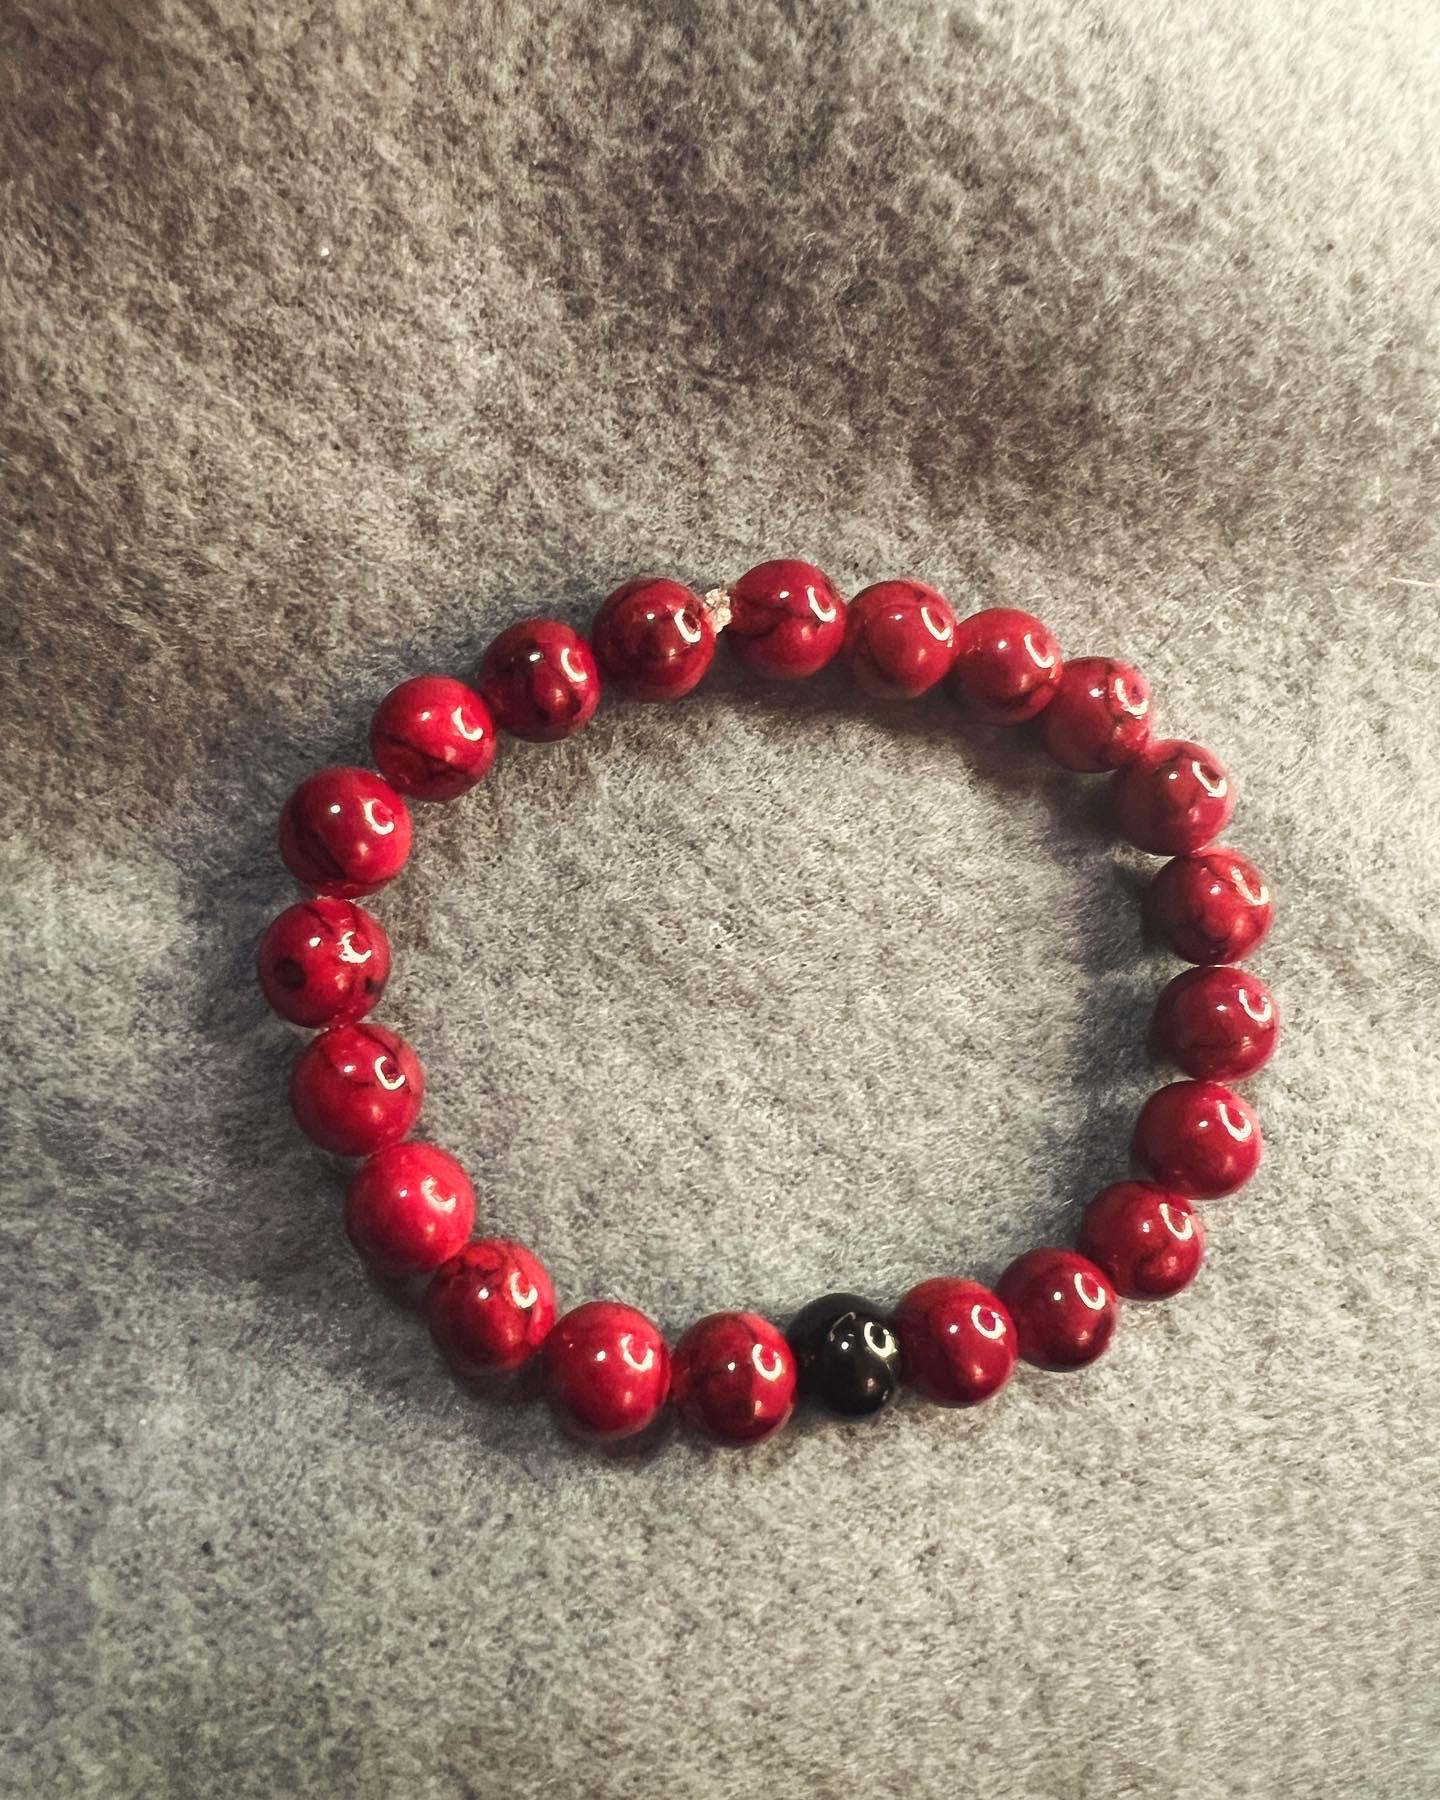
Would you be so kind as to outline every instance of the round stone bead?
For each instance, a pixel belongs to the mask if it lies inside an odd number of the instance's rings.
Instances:
[[[954,658],[955,616],[947,600],[934,589],[911,579],[884,581],[862,591],[850,604],[844,649],[846,663],[857,686],[873,697],[884,699],[914,699],[930,689],[946,675]]]
[[[451,1365],[464,1376],[479,1377],[509,1373],[522,1365],[543,1346],[557,1315],[550,1275],[536,1256],[523,1245],[511,1239],[490,1236],[465,1245],[438,1269],[425,1297],[425,1316],[434,1340]]]
[[[1118,1322],[1119,1304],[1115,1290],[1102,1269],[1085,1256],[1063,1248],[1045,1247],[1025,1252],[1006,1269],[996,1291],[1014,1319],[1020,1356],[1035,1366],[1052,1371],[1071,1371],[1094,1362],[1108,1347]]]
[[[1191,1199],[1214,1199],[1234,1193],[1254,1175],[1262,1156],[1262,1139],[1257,1116],[1244,1100],[1229,1087],[1207,1079],[1171,1083],[1151,1096],[1139,1114],[1132,1143],[1132,1156],[1136,1166],[1165,1188]]]
[[[488,648],[480,667],[479,690],[500,725],[515,736],[534,742],[561,741],[588,724],[599,703],[602,683],[593,651],[584,638],[563,622],[537,618],[520,622],[503,632]]]
[[[279,818],[279,847],[282,860],[297,880],[321,893],[353,900],[378,890],[398,874],[409,856],[412,834],[411,816],[403,799],[385,779],[363,768],[337,765],[320,771],[304,780],[286,801]]]
[[[1278,1011],[1266,985],[1244,969],[1214,965],[1188,969],[1173,979],[1161,993],[1152,1019],[1151,1044],[1156,1053],[1169,1058],[1190,1077],[1234,1082],[1253,1074],[1271,1058],[1277,1041],[1279,1026]]]
[[[596,1301],[579,1306],[557,1321],[545,1340],[543,1359],[547,1396],[558,1419],[575,1434],[595,1442],[610,1442],[631,1437],[652,1423],[666,1400],[670,1382],[670,1357],[659,1328],[641,1312],[613,1302]]]
[[[796,680],[809,678],[826,666],[842,648],[846,632],[846,603],[828,577],[815,565],[792,558],[765,562],[746,572],[729,590],[731,615],[724,637],[737,658],[749,671],[771,679]]]
[[[1175,858],[1157,872],[1144,899],[1147,928],[1178,955],[1196,965],[1243,961],[1265,938],[1273,920],[1273,896],[1269,884],[1256,866],[1232,850],[1217,847]]]
[[[675,580],[639,577],[617,588],[604,602],[593,623],[591,639],[603,676],[631,698],[646,701],[670,701],[686,696],[700,683],[712,663],[717,642],[713,619],[701,597]]]
[[[1053,760],[1068,770],[1087,774],[1111,771],[1130,761],[1146,747],[1151,733],[1151,691],[1144,677],[1129,665],[1107,658],[1080,658],[1065,663],[1052,697],[1040,715],[1038,727],[1042,743]]]
[[[1036,716],[1052,702],[1062,677],[1063,666],[1059,643],[1048,627],[1034,615],[1014,608],[989,608],[964,619],[957,627],[952,685],[959,697],[982,721],[997,725],[1018,725]]]
[[[1173,856],[1196,851],[1209,844],[1222,831],[1233,813],[1236,797],[1235,784],[1210,750],[1187,740],[1170,739],[1152,743],[1113,776],[1113,800],[1119,831],[1135,846],[1150,853]]]
[[[474,1221],[475,1199],[472,1185],[460,1163],[435,1145],[423,1142],[392,1143],[371,1155],[353,1177],[347,1196],[344,1226],[355,1249],[376,1272],[396,1279],[428,1274],[454,1256],[467,1241]]]
[[[690,1327],[677,1344],[672,1361],[672,1398],[686,1424],[725,1445],[754,1445],[776,1434],[792,1415],[797,1385],[797,1369],[794,1354],[784,1335],[770,1321],[749,1312],[723,1312],[707,1316]]]
[[[391,956],[387,935],[374,917],[350,901],[319,895],[291,906],[273,920],[261,938],[257,953],[257,973],[264,996],[275,1011],[290,1022],[313,1029],[359,1020],[377,1003],[389,975]]]
[[[1082,1217],[1078,1248],[1106,1274],[1118,1294],[1127,1299],[1144,1300],[1170,1297],[1188,1286],[1202,1265],[1205,1239],[1201,1222],[1189,1199],[1145,1182],[1127,1181],[1108,1186],[1093,1198]]]
[[[900,1382],[900,1352],[897,1338],[883,1311],[855,1294],[833,1293],[810,1302],[793,1318],[786,1334],[797,1360],[800,1392],[842,1416],[862,1416],[876,1413],[894,1397]]]
[[[425,675],[405,681],[388,693],[372,716],[370,746],[377,768],[399,792],[417,801],[447,802],[467,792],[489,772],[498,749],[495,725],[488,706],[468,685],[449,676]]]
[[[977,1282],[939,1276],[919,1283],[903,1297],[891,1319],[900,1347],[903,1377],[928,1399],[944,1406],[969,1407],[983,1402],[1003,1387],[1013,1372],[1018,1354],[1016,1328],[1007,1309],[995,1294]]]
[[[290,1086],[291,1107],[302,1130],[318,1145],[341,1156],[366,1156],[404,1137],[419,1115],[424,1093],[424,1071],[413,1049],[396,1034],[374,1023],[337,1025],[313,1038],[295,1061]]]

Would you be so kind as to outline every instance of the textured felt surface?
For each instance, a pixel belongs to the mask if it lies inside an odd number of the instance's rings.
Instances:
[[[1410,1800],[1440,1790],[1436,1277],[1440,579],[1435,550],[1437,19],[1431,4],[1364,0],[980,0],[980,4],[311,6],[12,0],[3,17],[5,519],[3,525],[4,1308],[0,1310],[0,1791],[28,1796],[839,1797],[853,1794]],[[777,552],[814,554],[845,585],[911,572],[974,604],[1033,603],[1073,650],[1129,653],[1155,681],[1165,722],[1217,746],[1245,786],[1232,839],[1268,867],[1284,898],[1263,968],[1290,1020],[1282,1057],[1254,1086],[1270,1154],[1251,1192],[1210,1210],[1211,1263],[1183,1301],[1129,1312],[1110,1358],[1076,1379],[1027,1375],[978,1416],[903,1406],[865,1430],[806,1425],[748,1458],[673,1443],[645,1459],[577,1454],[534,1408],[480,1406],[446,1381],[415,1321],[364,1284],[338,1233],[338,1172],[296,1136],[282,1098],[288,1036],[251,990],[253,936],[286,894],[270,821],[302,772],[358,750],[373,699],[405,672],[469,667],[500,624],[539,608],[579,621],[623,575],[654,567],[709,585]],[[786,1310],[839,1283],[888,1298],[927,1272],[995,1273],[1120,1169],[1148,997],[1174,966],[1136,943],[1137,858],[1113,853],[1090,787],[933,704],[864,706],[837,680],[763,693],[729,668],[672,711],[614,705],[572,746],[509,751],[483,791],[421,819],[414,865],[378,905],[399,952],[383,1019],[413,1036],[432,1073],[426,1125],[474,1169],[485,1219],[542,1249],[568,1302],[613,1292],[676,1328],[713,1306]]]

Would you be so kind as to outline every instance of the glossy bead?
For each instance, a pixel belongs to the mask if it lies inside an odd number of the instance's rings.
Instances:
[[[425,1297],[425,1315],[434,1340],[451,1365],[463,1374],[476,1377],[507,1373],[519,1367],[542,1347],[556,1318],[553,1284],[545,1267],[524,1245],[508,1238],[490,1237],[468,1243],[438,1269]]]
[[[672,1398],[685,1423],[725,1445],[753,1445],[781,1430],[793,1411],[797,1385],[796,1360],[788,1342],[775,1325],[756,1314],[726,1311],[705,1317],[690,1327],[677,1344],[672,1361]]]
[[[1151,734],[1151,692],[1145,678],[1129,665],[1107,658],[1080,658],[1065,663],[1052,697],[1039,716],[1039,737],[1048,753],[1059,765],[1074,772],[1095,773],[1113,770],[1130,761],[1145,748]]]
[[[1215,965],[1188,969],[1173,979],[1161,993],[1152,1019],[1151,1044],[1156,1054],[1166,1056],[1191,1077],[1223,1081],[1242,1080],[1262,1067],[1274,1053],[1279,1027],[1278,1012],[1268,988],[1257,977],[1239,968]]]
[[[997,725],[1017,725],[1037,715],[1051,703],[1061,679],[1063,666],[1059,643],[1048,627],[1035,616],[1021,610],[1001,607],[985,609],[959,622],[951,684],[960,698],[982,721]]]
[[[1113,802],[1119,830],[1134,846],[1151,853],[1170,856],[1192,852],[1209,844],[1222,831],[1234,811],[1236,786],[1212,752],[1187,740],[1170,739],[1152,743],[1112,777]]]
[[[1094,1197],[1084,1213],[1079,1234],[1079,1249],[1103,1271],[1122,1298],[1140,1300],[1171,1297],[1189,1285],[1202,1264],[1205,1238],[1201,1222],[1191,1203],[1184,1197],[1148,1183],[1127,1180],[1107,1187]]]
[[[1198,965],[1241,961],[1265,939],[1273,920],[1273,894],[1267,881],[1255,865],[1232,850],[1218,847],[1176,858],[1158,870],[1145,896],[1146,927],[1180,957]]]
[[[712,616],[701,597],[677,581],[657,578],[637,578],[617,588],[604,602],[595,619],[590,637],[603,676],[631,698],[647,701],[672,701],[692,692],[708,671],[715,653],[716,635]]]
[[[560,1421],[575,1434],[597,1442],[611,1442],[632,1436],[653,1422],[667,1398],[670,1380],[670,1357],[659,1328],[639,1311],[613,1302],[597,1301],[579,1306],[558,1321],[547,1336],[543,1352],[547,1398]]]
[[[996,1289],[1014,1319],[1020,1356],[1035,1366],[1052,1371],[1071,1371],[1092,1363],[1108,1348],[1118,1321],[1119,1303],[1114,1289],[1102,1269],[1085,1256],[1066,1249],[1046,1247],[1024,1253],[1007,1268]]]
[[[412,834],[410,814],[402,797],[380,776],[360,767],[338,766],[322,770],[303,781],[286,801],[279,818],[279,846],[282,859],[297,880],[321,893],[353,899],[375,892],[398,874],[409,856]]]
[[[504,631],[489,647],[480,666],[479,690],[501,727],[519,738],[538,742],[558,741],[572,735],[589,722],[600,701],[601,679],[592,649],[582,636],[565,623],[540,618],[523,621]]]
[[[413,1049],[394,1032],[370,1023],[337,1025],[313,1038],[295,1061],[290,1084],[291,1105],[301,1129],[320,1146],[342,1156],[365,1156],[403,1138],[418,1118],[424,1091],[424,1071]]]
[[[890,1401],[900,1386],[900,1353],[897,1338],[882,1310],[855,1294],[833,1293],[812,1301],[793,1318],[786,1334],[797,1360],[800,1392],[840,1415],[859,1416],[875,1413]]]
[[[1139,1115],[1131,1147],[1136,1166],[1164,1187],[1191,1199],[1214,1199],[1234,1193],[1252,1177],[1262,1157],[1262,1139],[1257,1116],[1244,1100],[1229,1087],[1207,1079],[1173,1083],[1152,1094]]]
[[[760,564],[746,572],[729,590],[731,615],[724,637],[737,658],[749,671],[771,679],[796,680],[813,677],[837,655],[845,640],[847,606],[827,576],[815,565],[795,559],[780,559]]]
[[[370,749],[378,769],[400,793],[419,801],[444,802],[466,793],[488,773],[496,756],[497,740],[493,718],[486,703],[467,684],[448,676],[426,675],[402,682],[385,696],[373,716],[370,731]]]
[[[423,1142],[392,1143],[369,1157],[352,1179],[346,1202],[345,1227],[353,1246],[371,1267],[385,1276],[404,1278],[430,1273],[456,1254],[467,1241],[474,1221],[475,1199],[472,1184],[458,1161],[437,1146]]]
[[[391,967],[389,939],[377,920],[351,901],[321,895],[289,907],[269,924],[256,951],[258,979],[266,1000],[281,1017],[301,1026],[316,1028],[358,1020],[371,1010],[383,991]]]
[[[885,699],[914,699],[930,689],[949,671],[955,652],[955,616],[948,602],[939,592],[917,581],[905,579],[877,583],[856,596],[850,604],[844,649],[845,659],[856,685],[873,697]]]
[[[899,1342],[903,1377],[929,1400],[945,1406],[970,1407],[983,1402],[1003,1387],[1013,1372],[1018,1354],[1016,1329],[1007,1309],[995,1294],[975,1281],[939,1276],[919,1283],[903,1297],[891,1319]]]

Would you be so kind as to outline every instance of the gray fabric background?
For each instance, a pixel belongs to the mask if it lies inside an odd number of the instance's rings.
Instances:
[[[1429,0],[980,0],[974,4],[268,5],[15,0],[4,10],[3,1155],[0,1789],[15,1796],[836,1797],[1423,1797],[1440,1791],[1436,1278],[1440,575],[1434,540],[1440,28]],[[1284,911],[1260,963],[1289,1014],[1284,1055],[1254,1086],[1271,1152],[1251,1192],[1211,1209],[1211,1263],[1182,1302],[1128,1313],[1111,1357],[1081,1378],[1026,1376],[977,1417],[903,1406],[867,1430],[806,1425],[750,1458],[683,1445],[611,1462],[570,1449],[535,1409],[481,1407],[446,1381],[415,1322],[364,1284],[338,1233],[339,1174],[295,1134],[281,1096],[289,1039],[251,990],[252,939],[289,891],[270,846],[277,804],[310,767],[358,752],[373,699],[409,671],[469,667],[502,623],[539,608],[579,621],[627,573],[658,568],[709,585],[783,552],[814,555],[846,586],[913,572],[973,605],[1034,604],[1073,650],[1128,653],[1153,677],[1165,720],[1228,756],[1245,789],[1232,834],[1278,881]],[[670,711],[614,705],[573,745],[510,752],[483,791],[421,819],[414,865],[378,905],[399,951],[383,1018],[413,1036],[432,1073],[427,1127],[475,1171],[485,1221],[536,1243],[570,1302],[613,1292],[678,1328],[714,1306],[785,1310],[839,1282],[888,1298],[926,1272],[995,1273],[1114,1175],[1147,1073],[1137,1046],[1149,996],[1173,966],[1136,943],[1136,870],[1099,832],[1094,791],[932,704],[864,706],[837,680],[764,693],[722,666],[706,693]]]

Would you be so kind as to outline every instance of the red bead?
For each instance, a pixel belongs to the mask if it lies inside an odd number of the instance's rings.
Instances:
[[[553,1287],[546,1268],[522,1243],[494,1236],[467,1244],[438,1270],[427,1292],[424,1312],[433,1337],[448,1361],[463,1374],[481,1376],[509,1372],[519,1367],[541,1348],[554,1322],[556,1311]]]
[[[970,1407],[987,1400],[1010,1379],[1018,1354],[1015,1324],[999,1297],[977,1282],[940,1276],[919,1283],[902,1298],[891,1320],[900,1343],[903,1377],[930,1400],[945,1406]]]
[[[1148,1183],[1130,1181],[1109,1185],[1094,1197],[1083,1215],[1078,1246],[1106,1275],[1123,1298],[1140,1300],[1170,1297],[1188,1286],[1202,1265],[1205,1239],[1201,1222],[1191,1203],[1184,1197]]]
[[[1273,919],[1273,895],[1268,883],[1254,864],[1230,849],[1219,847],[1177,858],[1161,868],[1152,881],[1144,901],[1148,928],[1178,955],[1196,964],[1240,962],[1265,939]]]
[[[934,589],[911,579],[884,581],[866,589],[851,602],[845,640],[845,660],[856,683],[866,694],[883,699],[911,699],[923,694],[943,678],[952,665],[955,643],[955,616],[947,600]]]
[[[677,1345],[672,1364],[672,1396],[686,1424],[727,1445],[753,1445],[781,1430],[793,1411],[797,1380],[795,1357],[786,1339],[775,1325],[754,1313],[722,1312],[705,1317],[689,1328]]]
[[[1262,1156],[1262,1139],[1257,1116],[1244,1100],[1230,1088],[1214,1081],[1192,1080],[1170,1084],[1149,1097],[1139,1116],[1131,1145],[1135,1164],[1162,1186],[1188,1198],[1215,1199],[1235,1192],[1253,1176]]]
[[[1072,1370],[1092,1363],[1108,1348],[1118,1322],[1119,1302],[1107,1276],[1093,1261],[1073,1251],[1050,1247],[1031,1250],[1011,1263],[998,1284],[997,1293],[1014,1319],[1020,1356],[1037,1367],[1056,1371]]]
[[[284,863],[300,882],[322,893],[352,899],[371,894],[396,876],[408,858],[413,830],[407,806],[395,789],[378,775],[359,767],[337,766],[321,770],[301,783],[283,806],[279,821],[279,850]]]
[[[599,703],[602,679],[590,645],[570,625],[537,617],[507,628],[489,647],[480,666],[479,690],[501,726],[517,737],[536,742],[558,741],[572,735],[589,722]]]
[[[1236,786],[1211,751],[1190,741],[1171,739],[1153,743],[1112,777],[1114,805],[1120,833],[1138,848],[1155,854],[1176,855],[1196,851],[1211,843],[1224,828],[1235,808]]]
[[[384,697],[372,718],[370,733],[371,753],[379,770],[399,792],[415,800],[438,802],[451,800],[467,792],[489,772],[498,749],[494,722],[487,704],[467,684],[448,676],[424,675],[403,682]]]
[[[1151,689],[1143,676],[1127,664],[1106,658],[1080,658],[1066,663],[1052,697],[1039,717],[1039,731],[1044,748],[1059,765],[1075,772],[1094,773],[1113,770],[1130,761],[1145,748],[1151,733]]]
[[[310,1041],[293,1066],[290,1089],[292,1107],[301,1129],[318,1145],[340,1155],[365,1156],[401,1139],[411,1129],[420,1111],[424,1089],[423,1067],[411,1047],[393,1032],[372,1023],[336,1025]]]
[[[1048,627],[1034,615],[1013,608],[990,608],[964,619],[957,628],[952,684],[960,697],[985,723],[1015,726],[1035,716],[1051,703],[1061,679],[1063,666],[1059,643]]]
[[[436,1146],[423,1142],[392,1143],[370,1156],[352,1179],[347,1198],[344,1226],[356,1250],[380,1274],[398,1278],[425,1275],[456,1255],[468,1238],[474,1221],[475,1199],[472,1184],[458,1161]]]
[[[741,664],[752,672],[771,679],[796,680],[811,677],[831,661],[845,643],[846,611],[845,601],[822,570],[807,562],[782,558],[756,566],[743,575],[729,591],[731,614],[725,637]]]
[[[1167,1056],[1190,1077],[1233,1082],[1251,1075],[1267,1062],[1275,1049],[1279,1026],[1278,1013],[1268,988],[1256,976],[1230,966],[1206,966],[1183,971],[1160,994],[1152,1021],[1151,1044],[1157,1054]]]
[[[699,595],[675,580],[640,577],[617,588],[604,602],[594,622],[591,635],[596,657],[604,676],[632,698],[648,701],[672,701],[690,693],[707,673],[715,653],[716,636],[712,615]]]
[[[574,1433],[600,1443],[631,1437],[654,1421],[665,1401],[670,1384],[670,1358],[664,1339],[655,1324],[638,1311],[617,1303],[602,1301],[583,1304],[561,1318],[547,1337],[543,1353],[547,1396],[558,1418]]]
[[[338,898],[319,896],[293,905],[273,920],[260,940],[257,955],[258,980],[268,1002],[279,1015],[293,1023],[313,1029],[358,1020],[371,1010],[383,991],[392,964],[388,937],[376,919],[357,905]]]

